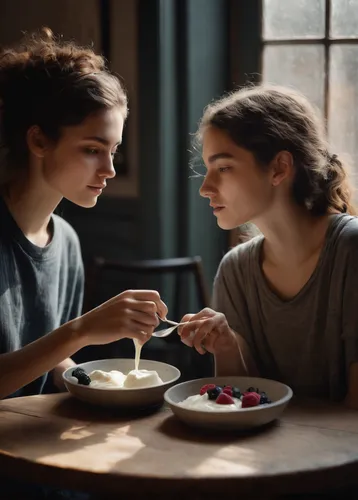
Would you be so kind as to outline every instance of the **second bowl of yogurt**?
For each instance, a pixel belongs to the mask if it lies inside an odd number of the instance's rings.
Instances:
[[[286,385],[274,380],[252,377],[234,377],[215,377],[193,380],[175,385],[165,392],[164,398],[171,408],[175,416],[187,424],[204,429],[237,430],[243,430],[261,426],[279,418],[289,402],[293,395],[292,389]],[[246,399],[250,399],[251,388],[252,393],[263,400],[249,406],[244,403],[244,399],[239,399],[242,393]],[[206,392],[206,386],[213,387]],[[231,388],[226,394],[225,387]],[[216,389],[219,394],[214,394]]]

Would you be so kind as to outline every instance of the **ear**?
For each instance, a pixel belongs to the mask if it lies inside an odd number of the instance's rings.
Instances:
[[[277,186],[281,184],[284,180],[290,177],[293,172],[294,167],[293,166],[293,158],[291,154],[287,151],[281,151],[276,155],[271,164],[272,168],[272,185]]]
[[[27,144],[30,152],[35,156],[39,158],[43,158],[50,145],[50,141],[44,134],[41,130],[39,126],[35,125],[28,129],[26,136]]]

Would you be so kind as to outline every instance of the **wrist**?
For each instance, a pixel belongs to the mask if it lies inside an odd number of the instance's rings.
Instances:
[[[88,336],[81,317],[79,317],[61,326],[60,329],[63,330],[62,334],[64,334],[67,342],[72,347],[71,351],[75,352],[79,350],[88,345]]]
[[[239,351],[237,336],[233,330],[229,329],[226,335],[221,337],[221,339],[219,336],[219,342],[215,350],[217,355],[225,355],[229,353],[233,353],[237,351]]]

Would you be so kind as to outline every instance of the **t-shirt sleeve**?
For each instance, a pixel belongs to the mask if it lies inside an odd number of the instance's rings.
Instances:
[[[78,317],[82,314],[83,309],[84,289],[84,271],[82,259],[79,266],[78,265],[77,275],[74,286],[74,291],[73,296],[72,305],[69,312],[69,316],[68,321]]]
[[[66,292],[65,301],[61,323],[65,323],[82,315],[83,307],[85,274],[79,238],[72,228],[68,228],[68,240],[66,251],[62,265],[67,268],[67,273],[63,273],[68,283],[64,284]]]
[[[355,362],[358,362],[358,230],[357,233],[350,236],[349,245],[345,270],[342,304],[342,336],[344,348],[345,366],[348,377],[350,365]]]

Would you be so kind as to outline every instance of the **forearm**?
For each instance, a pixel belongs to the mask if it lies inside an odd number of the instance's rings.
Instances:
[[[55,366],[54,370],[57,370],[62,372],[71,367],[76,366],[76,364],[72,359],[71,357],[68,357],[65,359],[57,365]]]
[[[230,351],[215,354],[215,376],[258,376],[259,374],[256,365],[250,352],[250,350],[247,344],[243,338],[235,332],[236,343]]]
[[[32,343],[17,351],[0,355],[0,399],[4,398],[24,386],[28,384],[45,373],[51,370],[84,346],[84,343],[79,334],[73,327],[73,323],[70,322]]]
[[[64,383],[62,375],[64,371],[68,369],[69,368],[76,366],[76,363],[69,357],[68,357],[57,365],[52,371],[52,376],[53,382],[57,389],[62,392],[66,391],[66,387]]]

